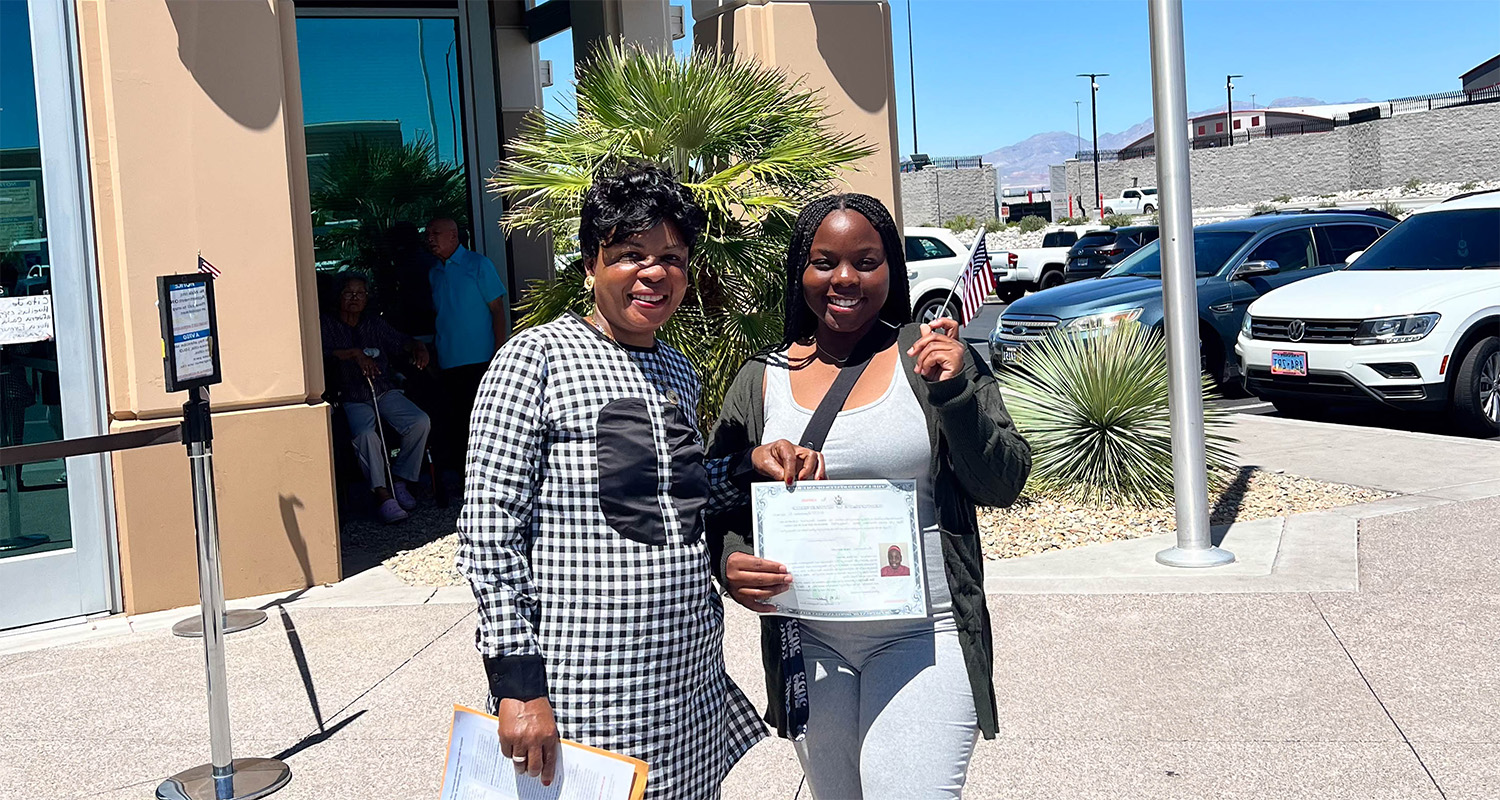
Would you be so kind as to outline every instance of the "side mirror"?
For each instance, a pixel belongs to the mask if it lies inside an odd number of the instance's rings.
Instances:
[[[1351,264],[1364,253],[1363,249],[1349,254],[1343,262],[1346,266]]]
[[[1238,280],[1258,275],[1265,275],[1278,273],[1281,269],[1277,261],[1271,260],[1262,260],[1258,261],[1248,261],[1240,265],[1235,271],[1233,277]]]

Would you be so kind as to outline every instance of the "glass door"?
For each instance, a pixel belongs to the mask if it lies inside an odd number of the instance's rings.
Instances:
[[[96,294],[86,197],[74,39],[69,4],[32,0],[0,3],[0,448],[104,433],[104,409],[98,389],[102,372]],[[0,630],[112,610],[116,597],[103,456],[92,456],[0,468]]]

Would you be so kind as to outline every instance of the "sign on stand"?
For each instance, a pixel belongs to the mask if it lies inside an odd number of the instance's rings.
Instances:
[[[250,800],[265,797],[285,786],[290,781],[290,769],[280,760],[259,758],[233,759],[223,640],[232,623],[249,627],[264,621],[264,611],[235,611],[251,617],[237,621],[226,615],[220,563],[211,448],[211,412],[205,388],[221,381],[213,276],[201,273],[158,277],[158,290],[166,390],[172,392],[187,390],[190,398],[183,408],[182,439],[188,451],[191,472],[200,582],[200,614],[173,627],[179,635],[194,635],[179,629],[195,627],[204,642],[209,708],[211,761],[169,777],[156,789],[157,800]]]

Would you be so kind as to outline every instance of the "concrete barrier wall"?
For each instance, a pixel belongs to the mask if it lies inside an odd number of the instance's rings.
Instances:
[[[981,222],[997,216],[996,187],[996,169],[992,166],[986,165],[980,168],[948,169],[929,168],[918,172],[900,173],[902,211],[905,226],[934,226],[942,224],[960,215],[970,216]]]
[[[1315,195],[1399,185],[1415,178],[1421,182],[1481,180],[1500,177],[1500,149],[1492,144],[1495,129],[1500,128],[1500,102],[1401,115],[1324,132],[1257,140],[1232,147],[1190,151],[1193,206],[1197,208],[1260,202],[1282,195]],[[1100,188],[1106,203],[1126,188],[1156,184],[1156,161],[1154,157],[1100,163]],[[1068,196],[1081,197],[1092,208],[1093,168],[1091,161],[1071,162],[1052,172],[1054,218],[1066,216]]]

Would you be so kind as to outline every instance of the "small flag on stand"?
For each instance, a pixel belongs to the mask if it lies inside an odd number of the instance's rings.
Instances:
[[[211,275],[214,279],[221,276],[221,271],[205,259],[199,253],[198,258],[197,272],[204,273]]]
[[[962,295],[961,325],[967,325],[981,310],[986,298],[994,292],[994,281],[985,240],[985,230],[981,228],[963,274],[960,279]]]

